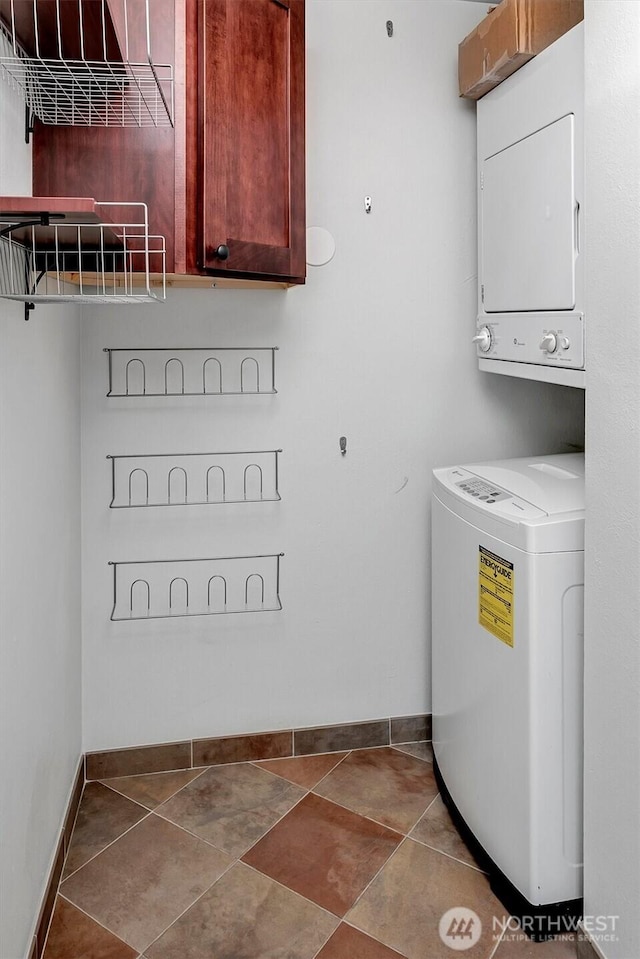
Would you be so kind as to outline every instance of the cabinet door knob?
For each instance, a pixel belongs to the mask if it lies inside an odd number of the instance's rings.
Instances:
[[[228,259],[229,255],[229,249],[227,245],[221,244],[215,249],[214,254],[218,259],[223,260]]]

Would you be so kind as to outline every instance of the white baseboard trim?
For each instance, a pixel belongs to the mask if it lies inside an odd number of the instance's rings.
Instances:
[[[577,944],[577,959],[608,959],[595,942],[591,938],[588,932],[580,925],[579,938]]]

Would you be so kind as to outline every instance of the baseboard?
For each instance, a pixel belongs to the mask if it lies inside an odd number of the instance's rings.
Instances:
[[[41,959],[45,946],[46,938],[53,913],[57,892],[80,803],[85,782],[85,768],[84,757],[81,757],[77,768],[59,835],[53,860],[47,880],[30,949],[28,955],[28,959]]]
[[[577,959],[607,959],[604,955],[594,942],[592,942],[587,932],[581,928],[577,943]]]
[[[431,714],[421,714],[412,716],[396,717],[339,725],[299,728],[131,747],[86,753],[85,770],[87,781],[231,763],[290,757],[431,740]]]

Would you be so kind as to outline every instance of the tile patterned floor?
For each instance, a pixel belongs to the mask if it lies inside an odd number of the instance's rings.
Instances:
[[[436,790],[429,743],[412,743],[401,746],[373,748],[107,779],[86,785],[49,932],[44,959],[451,959],[458,954],[472,959],[576,959],[575,942],[529,943],[510,931],[503,937],[494,934],[494,921],[505,922],[506,914],[455,829]],[[455,952],[441,940],[438,929],[442,913],[459,904],[475,910],[482,922],[482,936],[470,949]]]

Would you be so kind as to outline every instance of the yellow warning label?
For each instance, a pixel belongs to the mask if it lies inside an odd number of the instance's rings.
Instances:
[[[480,545],[479,550],[479,624],[504,643],[513,648],[514,644],[513,611],[514,607],[514,565]]]

